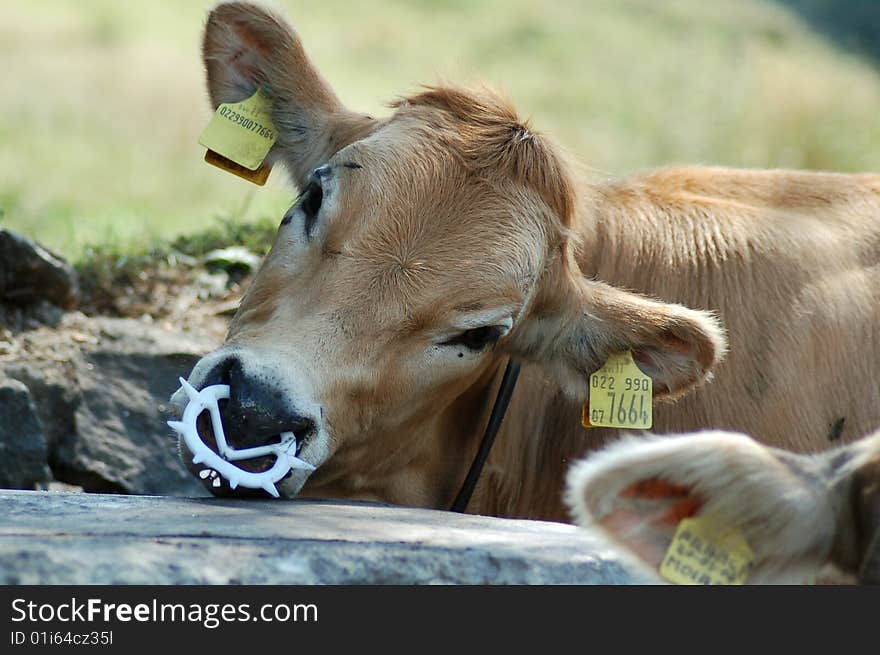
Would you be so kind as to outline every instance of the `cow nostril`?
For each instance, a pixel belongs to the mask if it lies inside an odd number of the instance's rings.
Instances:
[[[274,412],[267,408],[252,412],[232,411],[228,405],[221,408],[221,416],[227,441],[233,448],[240,449],[281,443],[283,433],[293,432],[299,445],[303,443],[316,431],[316,423],[311,419],[297,415],[288,414],[282,411]]]
[[[240,449],[268,445],[280,442],[282,433],[293,432],[299,445],[305,442],[317,429],[316,421],[300,412],[286,393],[263,373],[254,374],[240,357],[232,355],[217,363],[205,378],[205,386],[212,384],[225,384],[230,386],[230,399],[220,401],[219,408],[227,443],[235,449]]]
[[[201,379],[200,388],[219,384],[223,384],[232,386],[231,381],[233,370],[240,369],[240,364],[235,356],[229,356],[216,363]]]
[[[314,420],[297,412],[291,405],[290,400],[282,394],[267,392],[262,388],[239,384],[237,391],[235,386],[231,386],[231,396],[226,406],[221,408],[221,415],[229,444],[236,448],[261,446],[279,442],[283,433],[294,432],[298,442],[302,441],[317,428]]]
[[[296,418],[296,420],[291,423],[286,431],[289,432],[293,432],[297,437],[299,439],[305,438],[316,430],[316,426],[315,421],[309,418],[300,416]]]

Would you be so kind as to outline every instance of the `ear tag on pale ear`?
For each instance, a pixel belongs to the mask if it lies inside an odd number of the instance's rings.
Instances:
[[[740,530],[726,528],[710,517],[692,517],[681,521],[660,566],[659,573],[665,579],[676,584],[731,585],[740,585],[745,583],[755,556]]]
[[[199,138],[199,143],[208,149],[204,161],[261,186],[265,184],[271,167],[263,163],[277,136],[271,117],[271,101],[262,89],[258,89],[253,95],[246,99],[235,103],[222,103],[215,112],[211,120]]]
[[[631,350],[611,355],[603,366],[589,377],[589,399],[582,407],[582,425],[587,428],[597,426],[636,429],[650,429],[652,425],[652,379],[641,371],[633,361]]]

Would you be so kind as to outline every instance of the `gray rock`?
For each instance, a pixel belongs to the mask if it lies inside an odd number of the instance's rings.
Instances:
[[[261,258],[246,248],[241,246],[231,246],[226,248],[211,251],[204,256],[204,261],[207,268],[215,270],[219,269],[230,273],[232,272],[247,273],[257,269],[261,263]]]
[[[49,360],[12,362],[5,365],[6,374],[25,384],[30,390],[45,429],[48,460],[56,480],[81,487],[88,491],[172,495],[205,495],[203,488],[185,469],[177,456],[176,438],[166,424],[164,412],[169,397],[178,387],[178,376],[186,376],[199,357],[216,344],[134,319],[92,319],[78,328],[90,330],[79,334],[83,346],[68,353],[66,357]]]
[[[78,277],[74,269],[61,257],[47,250],[28,238],[5,230],[0,230],[0,298],[3,302],[19,304],[31,304],[41,300],[45,300],[60,307],[69,309],[75,306],[79,299]]]
[[[63,362],[40,360],[34,360],[29,362],[15,362],[6,365],[4,370],[7,376],[24,384],[29,391],[45,433],[48,446],[50,466],[54,469],[58,464],[58,453],[68,451],[72,448],[76,438],[75,412],[80,400],[80,394],[74,366],[71,362]]]
[[[599,537],[573,526],[547,522],[511,520],[372,504],[329,501],[260,501],[140,497],[40,492],[0,492],[0,584],[494,584],[616,584],[652,582],[650,574]]]
[[[51,479],[51,473],[47,465],[48,447],[41,423],[27,387],[19,381],[0,377],[0,486],[8,488],[32,489],[39,483],[46,482]]]
[[[103,349],[86,354],[76,365],[81,395],[75,414],[76,438],[71,448],[57,451],[58,460],[66,470],[65,481],[80,485],[91,491],[115,491],[145,494],[203,494],[201,486],[185,469],[177,457],[177,441],[162,416],[162,405],[179,386],[177,378],[188,373],[199,357],[193,354],[152,352],[129,353]]]
[[[196,276],[195,283],[198,287],[198,295],[199,299],[204,300],[212,298],[224,298],[228,293],[228,286],[230,279],[229,274],[224,271],[219,271],[215,273],[211,273],[204,271]]]

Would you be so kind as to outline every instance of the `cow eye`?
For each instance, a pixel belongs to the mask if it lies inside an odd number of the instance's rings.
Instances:
[[[488,346],[495,343],[508,329],[504,326],[485,326],[467,330],[440,343],[440,345],[451,346],[463,346],[473,351],[480,351],[484,349]]]
[[[281,226],[288,225],[296,214],[297,210],[302,211],[304,215],[304,229],[306,238],[311,239],[312,234],[323,200],[324,193],[319,181],[312,179],[299,196],[294,204],[288,211],[281,222]]]
[[[311,239],[312,234],[323,200],[323,189],[318,181],[312,180],[307,185],[300,197],[299,202],[300,208],[304,215],[304,230],[307,238]]]
[[[281,226],[288,225],[293,219],[297,215],[297,211],[302,211],[304,218],[304,229],[306,238],[310,240],[321,208],[324,197],[324,193],[319,178],[314,177],[310,180],[291,208],[285,214],[281,222]]]

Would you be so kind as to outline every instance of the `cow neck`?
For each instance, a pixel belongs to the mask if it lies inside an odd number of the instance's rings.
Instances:
[[[458,494],[449,509],[454,512],[463,513],[469,503],[488,457],[509,405],[520,371],[520,364],[512,359],[509,359],[487,424],[477,452]]]

